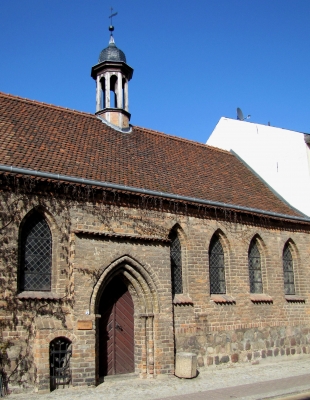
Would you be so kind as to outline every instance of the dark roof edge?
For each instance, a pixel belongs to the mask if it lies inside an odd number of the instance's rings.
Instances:
[[[308,216],[293,206],[285,199],[275,190],[254,170],[250,167],[250,165],[245,162],[236,152],[231,149],[230,152],[241,162],[251,171],[251,173],[255,175],[264,185],[268,187],[269,190],[285,204],[289,207],[296,212],[300,213],[303,217],[308,218],[310,218]]]
[[[236,205],[190,197],[170,193],[162,192],[128,186],[106,182],[104,182],[93,180],[46,172],[4,165],[0,163],[0,171],[44,178],[69,182],[112,189],[160,197],[194,203],[217,207],[233,209],[251,213],[260,214],[276,218],[285,219],[310,223],[310,218],[301,217],[284,214]]]

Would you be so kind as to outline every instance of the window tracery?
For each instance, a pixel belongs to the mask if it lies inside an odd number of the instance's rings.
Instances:
[[[21,235],[21,252],[20,285],[21,291],[51,291],[51,277],[52,255],[52,238],[50,229],[44,217],[39,212],[35,211],[28,216],[26,221],[22,228]]]
[[[249,275],[250,287],[250,293],[263,293],[262,273],[261,270],[261,255],[258,246],[257,240],[255,237],[251,242],[249,249],[248,258]]]
[[[179,294],[183,293],[182,270],[182,252],[181,245],[180,241],[176,232],[173,232],[171,236],[171,243],[170,252],[171,264],[172,286],[172,293],[175,294]]]
[[[226,294],[225,272],[224,253],[222,245],[218,236],[214,236],[211,241],[209,251],[209,261],[210,283],[210,294]]]
[[[294,272],[293,263],[293,259],[291,251],[288,243],[286,243],[284,247],[283,254],[283,261],[284,283],[284,291],[286,295],[294,295],[295,293]]]

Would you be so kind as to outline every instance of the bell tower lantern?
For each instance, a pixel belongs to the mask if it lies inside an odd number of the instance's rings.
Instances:
[[[114,27],[111,25],[109,29],[111,33],[108,47],[102,50],[99,57],[98,64],[92,67],[91,74],[92,78],[96,81],[96,115],[99,115],[109,123],[123,129],[129,128],[130,115],[129,110],[128,87],[128,83],[132,77],[133,73],[133,69],[126,63],[126,57],[123,51],[116,47],[113,35]]]

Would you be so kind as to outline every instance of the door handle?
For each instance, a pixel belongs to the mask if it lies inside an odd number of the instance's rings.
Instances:
[[[119,330],[119,331],[123,331],[123,328],[116,322],[115,328]]]

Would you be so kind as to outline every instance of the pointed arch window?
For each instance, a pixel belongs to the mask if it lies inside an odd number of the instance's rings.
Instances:
[[[224,253],[222,245],[218,236],[214,236],[211,241],[209,251],[209,261],[210,283],[210,294],[226,294],[225,272]]]
[[[283,260],[284,282],[284,291],[286,295],[294,295],[295,293],[294,274],[293,263],[293,259],[290,248],[288,243],[284,246],[283,255]]]
[[[170,254],[171,264],[172,286],[172,293],[175,294],[179,294],[183,293],[182,270],[182,252],[181,245],[180,241],[176,232],[173,232],[170,238],[171,240]]]
[[[44,217],[39,212],[35,211],[29,215],[22,228],[21,235],[21,257],[20,280],[20,289],[23,291],[51,291],[51,277],[52,255],[52,238],[50,229]]]
[[[257,242],[257,239],[253,239],[251,242],[249,249],[248,258],[249,275],[250,287],[250,293],[263,293],[262,275],[261,268],[261,257]]]

